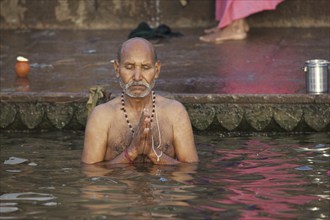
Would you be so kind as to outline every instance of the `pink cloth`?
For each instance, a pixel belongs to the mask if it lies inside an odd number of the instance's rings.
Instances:
[[[284,1],[285,0],[216,0],[216,12],[215,10],[216,15],[216,19],[220,21],[218,25],[218,28],[223,28],[230,24],[233,20],[244,18],[252,14],[266,10],[274,10],[278,4]]]

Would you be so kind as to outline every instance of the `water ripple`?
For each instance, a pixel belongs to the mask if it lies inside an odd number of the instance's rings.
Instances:
[[[41,201],[45,201],[54,199],[57,197],[55,197],[50,194],[41,193],[29,192],[25,192],[23,193],[10,193],[4,194],[0,196],[0,201],[5,200],[13,201],[16,200],[24,200]]]

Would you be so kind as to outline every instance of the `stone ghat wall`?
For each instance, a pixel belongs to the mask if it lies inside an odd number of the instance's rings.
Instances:
[[[193,127],[196,132],[218,132],[222,133],[233,132],[330,132],[330,95],[227,95],[179,94],[177,95],[167,95],[167,97],[176,99],[184,104],[187,109],[190,116]],[[54,93],[41,95],[32,93],[29,95],[17,93],[13,94],[1,94],[0,131],[31,131],[54,130],[84,130],[88,114],[86,104],[88,98],[88,94],[68,94]],[[108,101],[104,99],[97,103]]]
[[[0,22],[1,28],[10,29],[23,28],[40,29],[112,29],[135,28],[140,21],[145,21],[154,26],[161,24],[166,24],[173,28],[205,27],[215,24],[215,0],[105,0],[4,0],[0,0]],[[274,11],[266,11],[252,15],[248,18],[250,26],[265,27],[329,27],[329,16],[330,0],[286,0]],[[189,3],[184,7],[183,2]]]

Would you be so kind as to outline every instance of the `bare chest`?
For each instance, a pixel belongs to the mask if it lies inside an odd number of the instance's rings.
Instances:
[[[133,136],[127,124],[120,122],[114,124],[109,130],[108,133],[106,160],[111,160],[124,151],[125,148],[129,146],[132,140]],[[171,157],[175,157],[175,151],[173,143],[173,132],[171,124],[166,124],[163,120],[158,122],[159,124],[159,131],[156,122],[153,122],[152,127],[152,135],[154,142],[155,147],[159,147],[164,153]]]

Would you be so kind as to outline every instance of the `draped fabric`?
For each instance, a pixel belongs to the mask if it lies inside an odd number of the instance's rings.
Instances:
[[[223,28],[230,24],[233,20],[244,18],[252,14],[266,10],[274,10],[277,6],[280,3],[284,1],[285,0],[216,0],[216,9],[215,13],[216,15],[216,19],[220,21],[218,25],[218,28]]]

